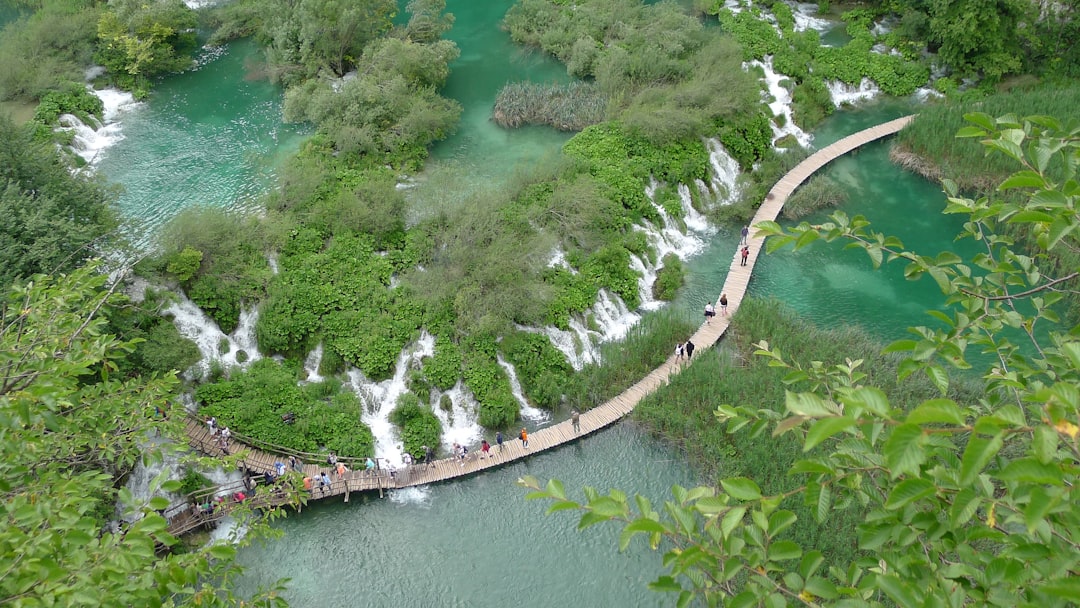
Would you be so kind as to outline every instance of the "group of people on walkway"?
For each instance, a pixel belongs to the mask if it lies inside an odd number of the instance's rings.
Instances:
[[[222,451],[225,456],[229,455],[229,445],[232,434],[228,427],[219,427],[215,416],[210,416],[206,418],[206,423],[209,429],[212,439]]]

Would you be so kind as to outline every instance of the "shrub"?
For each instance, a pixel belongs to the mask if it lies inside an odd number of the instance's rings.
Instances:
[[[562,393],[561,387],[565,385],[573,374],[573,370],[561,352],[554,347],[546,336],[527,332],[516,331],[504,336],[499,346],[507,361],[513,365],[523,391],[528,398],[539,407],[551,410],[560,405]]]
[[[389,418],[392,423],[399,427],[405,451],[417,458],[424,454],[423,446],[439,446],[442,430],[440,421],[429,408],[421,404],[417,396],[411,393],[405,393],[399,397],[398,401]]]
[[[669,301],[673,300],[678,290],[684,285],[686,271],[682,262],[675,254],[668,253],[663,259],[663,266],[658,270],[656,279],[652,287],[653,298],[664,301]]]
[[[594,83],[575,81],[567,84],[507,83],[497,94],[493,114],[494,122],[503,127],[514,128],[524,125],[548,125],[563,131],[578,131],[603,120],[607,100]]]
[[[373,455],[373,439],[370,429],[360,421],[361,412],[359,399],[350,391],[337,391],[330,399],[314,397],[321,388],[303,389],[296,384],[297,370],[270,359],[260,359],[246,371],[233,370],[231,378],[219,381],[214,380],[197,388],[195,395],[203,414],[216,416],[220,423],[243,435],[286,448],[313,453],[328,449],[345,456],[361,457]],[[295,423],[285,424],[281,416],[294,413]]]

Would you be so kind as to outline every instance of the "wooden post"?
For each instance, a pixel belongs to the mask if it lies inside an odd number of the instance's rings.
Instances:
[[[347,503],[349,502],[350,494],[348,479],[342,478],[344,485],[345,491],[345,495],[344,502]]]

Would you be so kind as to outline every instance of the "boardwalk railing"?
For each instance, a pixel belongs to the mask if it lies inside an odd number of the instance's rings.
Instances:
[[[325,494],[313,491],[312,499],[345,494],[346,500],[350,491],[396,488],[421,485],[468,475],[505,464],[561,445],[608,426],[630,413],[641,399],[667,383],[670,377],[679,372],[684,363],[676,361],[673,354],[666,362],[616,397],[580,415],[579,428],[574,428],[570,420],[546,427],[529,435],[528,445],[516,438],[510,439],[502,446],[493,446],[489,456],[474,451],[466,460],[450,458],[413,466],[399,474],[387,470],[382,476],[361,477],[354,471],[341,480],[336,480]],[[860,146],[897,132],[909,123],[915,116],[905,116],[846,137],[806,158],[776,183],[758,209],[751,223],[775,221],[786,200],[803,181],[830,161]],[[717,315],[698,329],[690,339],[700,348],[711,346],[723,335],[729,325],[732,312],[738,308],[745,296],[751,276],[765,239],[752,234],[748,239],[749,257],[744,265],[738,251],[733,251],[728,273],[716,303]],[[282,458],[244,445],[245,460],[265,468]],[[188,427],[189,440],[196,449],[204,450],[209,432],[205,424],[197,421]],[[722,311],[718,301],[721,294],[727,294],[728,310]],[[305,474],[319,469],[312,465],[305,465]]]

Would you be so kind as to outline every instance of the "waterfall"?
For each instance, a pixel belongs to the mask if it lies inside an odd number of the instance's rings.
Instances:
[[[631,255],[631,268],[639,274],[638,284],[641,303],[640,308],[647,311],[656,310],[663,306],[664,302],[654,299],[652,291],[652,287],[656,280],[657,276],[657,268],[652,264],[636,255]]]
[[[274,254],[268,254],[267,259],[268,265],[273,275],[277,275],[280,271],[277,256]]]
[[[870,100],[877,96],[880,92],[880,88],[874,82],[869,79],[864,77],[861,81],[858,86],[849,85],[838,81],[831,81],[826,84],[833,104],[838,107],[844,104],[851,104],[860,101]]]
[[[744,64],[744,69],[748,66],[757,67],[763,70],[764,74],[763,78],[767,88],[767,95],[773,100],[768,103],[770,110],[775,117],[784,116],[783,127],[777,126],[775,122],[771,124],[774,135],[774,141],[790,135],[803,147],[809,147],[812,137],[797,126],[793,120],[791,107],[792,101],[790,90],[781,85],[781,80],[789,80],[786,76],[779,74],[774,70],[772,56],[767,56],[764,62],[755,60]]]
[[[717,193],[719,201],[723,204],[729,204],[737,201],[741,194],[741,188],[738,182],[740,174],[740,168],[738,162],[732,157],[718,140],[710,137],[706,142],[712,169],[711,187],[713,191]],[[683,206],[693,209],[690,205]],[[682,195],[682,190],[680,185],[680,195]]]
[[[322,382],[325,378],[318,373],[323,355],[324,345],[320,342],[307,356],[304,363],[304,369],[306,373],[306,380],[309,382]]]
[[[395,427],[389,420],[390,414],[396,406],[398,398],[407,392],[407,375],[409,370],[418,367],[422,358],[433,356],[435,340],[428,332],[423,332],[417,342],[405,348],[398,357],[393,375],[390,379],[380,382],[375,382],[367,379],[359,369],[351,369],[347,372],[352,388],[360,398],[363,405],[362,421],[369,426],[374,436],[376,457],[386,459],[394,466],[402,466],[400,444]]]
[[[810,30],[815,30],[821,33],[827,32],[834,24],[830,21],[817,16],[818,6],[816,3],[799,2],[786,2],[791,6],[794,20],[794,31],[799,32]]]
[[[58,120],[60,126],[57,130],[74,132],[71,149],[90,166],[100,159],[101,152],[124,138],[119,120],[121,114],[140,105],[130,93],[114,89],[95,90],[87,88],[103,102],[103,113],[101,122],[91,116],[90,125],[85,124],[76,116],[69,114],[62,114]]]
[[[565,252],[559,248],[555,248],[552,252],[551,257],[546,266],[549,268],[563,268],[567,270],[572,274],[577,274],[577,270],[575,269],[567,262]]]
[[[483,428],[477,423],[479,404],[471,393],[459,380],[457,384],[446,392],[433,391],[432,402],[432,409],[442,426],[442,433],[441,444],[445,451],[449,451],[454,443],[466,445],[475,445],[483,437]],[[450,411],[442,410],[440,403],[443,395],[449,396],[451,403]]]
[[[499,364],[507,373],[511,387],[512,393],[519,404],[522,418],[536,422],[544,422],[550,419],[550,413],[532,406],[528,401],[522,389],[514,367],[498,353],[497,360]]]
[[[164,314],[170,315],[181,335],[195,342],[203,356],[199,363],[193,369],[200,375],[205,375],[209,370],[212,361],[218,361],[226,367],[237,366],[245,368],[252,362],[260,358],[254,331],[258,316],[258,311],[255,307],[241,311],[238,327],[231,335],[224,334],[215,322],[208,317],[200,308],[184,295],[180,293],[179,300],[165,309]],[[247,355],[247,360],[241,364],[237,359],[237,355],[242,349]],[[228,343],[228,350],[222,354],[219,349],[223,343]]]

